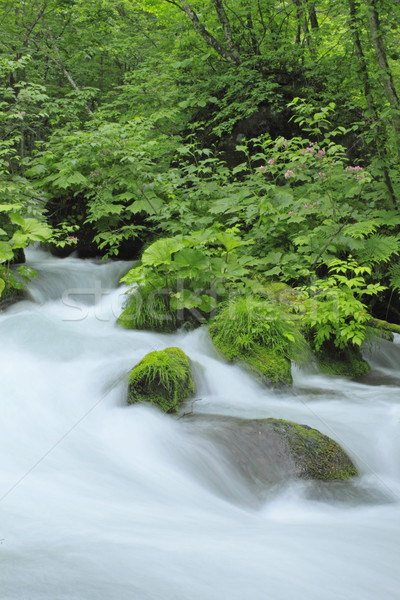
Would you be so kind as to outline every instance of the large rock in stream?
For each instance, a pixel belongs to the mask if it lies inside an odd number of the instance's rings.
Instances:
[[[183,419],[190,423],[199,434],[208,438],[251,486],[260,488],[294,478],[312,479],[325,481],[346,480],[357,475],[357,470],[345,451],[333,439],[306,425],[300,425],[286,420],[271,418],[250,420],[227,416],[211,415],[189,415]]]

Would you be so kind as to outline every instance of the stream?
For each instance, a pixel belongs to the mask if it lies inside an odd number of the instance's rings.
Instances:
[[[37,269],[38,277],[29,283],[30,297],[0,313],[0,399],[1,405],[0,470],[1,524],[1,600],[379,600],[400,600],[400,338],[368,347],[364,352],[372,367],[371,375],[357,382],[293,368],[294,388],[278,392],[263,387],[239,367],[224,363],[214,351],[205,327],[172,335],[124,330],[115,325],[127,289],[117,283],[127,269],[127,263],[55,258],[33,248],[27,252],[27,264]],[[277,417],[312,426],[341,443],[361,473],[354,481],[323,483],[296,480],[277,483],[256,496],[223,459],[212,442],[197,434],[193,425],[144,405],[126,406],[127,373],[146,353],[177,345],[193,360],[197,385],[195,397],[184,410],[198,414],[230,415],[246,418]]]

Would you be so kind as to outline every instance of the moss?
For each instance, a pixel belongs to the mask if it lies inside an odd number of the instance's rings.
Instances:
[[[289,339],[296,340],[296,331],[291,320],[280,306],[265,299],[240,297],[229,304],[224,306],[218,314],[208,330],[216,348],[230,361],[241,363],[249,371],[254,374],[264,383],[271,383],[280,385],[292,383],[291,364],[289,353],[295,346]]]
[[[394,341],[394,334],[391,330],[374,328],[375,327],[367,327],[367,336],[366,341],[374,343],[379,341],[384,340],[392,342]]]
[[[273,426],[275,431],[284,436],[296,465],[299,469],[299,475],[304,478],[309,478],[327,481],[330,480],[345,480],[357,475],[357,471],[353,463],[341,447],[335,441],[316,430],[306,425],[301,425],[288,421],[277,419],[267,419]]]
[[[130,373],[128,399],[128,403],[146,402],[156,405],[164,412],[177,412],[178,406],[194,392],[194,386],[188,358],[182,350],[174,346],[161,351],[154,351],[146,355],[143,360],[134,367]]]
[[[340,350],[330,345],[324,345],[316,354],[317,363],[320,370],[324,374],[355,378],[361,377],[369,373],[370,367],[368,363],[363,358],[359,349],[355,348],[348,348],[344,350]]]
[[[254,344],[250,350],[243,349],[239,351],[225,342],[222,336],[217,333],[214,323],[210,328],[210,332],[213,342],[216,347],[228,360],[242,364],[244,368],[254,375],[264,383],[285,384],[292,384],[291,366],[291,362],[283,355],[270,348]]]
[[[382,331],[376,332],[376,337],[379,339],[381,339],[392,342],[394,341],[394,334],[390,331],[380,330]]]

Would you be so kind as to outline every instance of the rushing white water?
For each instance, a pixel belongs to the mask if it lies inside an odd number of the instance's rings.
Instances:
[[[32,250],[28,261],[40,274],[31,284],[32,301],[23,301],[0,314],[1,471],[0,475],[2,580],[0,597],[4,600],[306,600],[400,600],[400,393],[400,345],[385,343],[369,351],[373,372],[363,383],[296,371],[294,389],[280,394],[261,387],[239,368],[222,363],[213,351],[205,329],[172,335],[122,330],[115,325],[124,291],[115,287],[127,264],[102,264],[70,258],[60,260]],[[147,406],[125,406],[128,370],[149,351],[172,345],[180,346],[195,363],[198,382],[197,397],[189,406],[194,412],[256,417],[280,417],[313,426],[340,442],[356,463],[361,476],[352,483],[319,484],[302,481],[271,487],[262,502],[252,502],[251,493],[209,442],[197,436],[185,421],[166,416]]]

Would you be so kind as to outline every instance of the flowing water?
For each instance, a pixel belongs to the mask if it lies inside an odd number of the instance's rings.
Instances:
[[[31,299],[19,303],[0,314],[0,416],[1,595],[2,600],[378,600],[400,599],[400,345],[385,342],[368,350],[373,373],[361,383],[294,370],[294,389],[277,393],[260,386],[240,368],[223,363],[214,352],[204,327],[193,332],[170,335],[122,330],[115,325],[125,290],[117,287],[127,263],[104,264],[71,258],[60,260],[33,249],[27,262],[38,270],[38,278],[30,283]],[[257,499],[209,440],[197,435],[194,426],[145,406],[125,406],[128,372],[149,351],[175,345],[181,347],[194,361],[198,392],[187,411],[247,417],[279,417],[313,426],[338,441],[348,452],[361,474],[354,482],[321,484],[296,480],[271,486]]]

